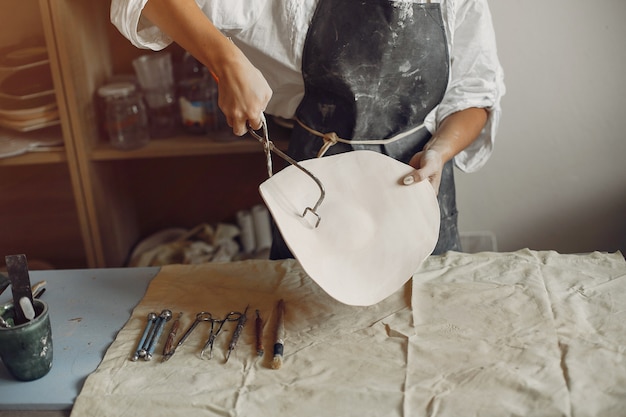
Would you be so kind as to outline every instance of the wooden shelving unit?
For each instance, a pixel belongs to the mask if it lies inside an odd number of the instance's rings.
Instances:
[[[58,131],[64,145],[62,150],[32,153],[0,159],[0,253],[26,253],[29,258],[43,259],[58,268],[123,266],[132,249],[143,237],[166,227],[192,227],[203,222],[234,221],[235,212],[261,202],[257,187],[267,176],[262,145],[250,137],[236,138],[226,130],[207,136],[190,136],[182,133],[172,138],[152,140],[148,146],[130,152],[113,149],[102,136],[98,128],[98,116],[94,99],[97,88],[113,75],[132,73],[131,61],[134,57],[151,52],[137,49],[121,36],[109,21],[110,0],[41,0],[37,1],[5,0],[0,5],[0,24],[5,28],[0,36],[0,48],[34,36],[43,38],[47,47],[61,122]],[[174,44],[169,48],[176,60],[183,52]],[[286,130],[278,128],[274,137],[285,138]],[[278,141],[279,146],[284,147],[285,141]]]

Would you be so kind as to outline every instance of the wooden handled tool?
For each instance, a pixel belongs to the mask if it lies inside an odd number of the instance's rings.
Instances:
[[[274,349],[273,351],[274,355],[272,360],[271,367],[273,369],[280,369],[283,363],[284,347],[285,334],[284,317],[285,307],[284,302],[281,298],[277,305],[276,337],[276,341],[274,345]]]
[[[257,308],[256,313],[255,329],[256,331],[256,349],[258,357],[262,357],[264,353],[263,344],[263,321],[260,315],[260,312]]]

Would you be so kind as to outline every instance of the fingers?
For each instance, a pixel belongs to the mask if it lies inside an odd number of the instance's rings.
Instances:
[[[432,181],[437,175],[437,173],[428,174],[422,169],[413,171],[402,179],[402,183],[405,185],[409,185],[420,182],[424,180],[428,180],[432,182]]]
[[[263,112],[259,112],[257,116],[249,116],[251,117],[244,116],[235,118],[231,117],[227,118],[227,123],[232,129],[233,133],[237,136],[241,136],[245,135],[248,131],[249,127],[255,130],[258,130],[262,128],[264,117]]]
[[[430,175],[426,174],[423,170],[413,170],[410,174],[406,176],[402,179],[402,183],[407,186],[413,184],[418,183],[425,180],[428,180],[433,188],[436,194],[438,194],[441,178],[441,173],[437,172]]]
[[[247,105],[243,104],[243,106],[238,102],[230,103],[230,107],[225,107],[226,110],[222,110],[226,118],[226,122],[232,129],[234,134],[238,136],[242,136],[248,133],[248,127],[257,130],[261,129],[263,125],[265,106],[269,100],[262,100],[261,104],[251,105]],[[251,108],[254,110],[244,110],[247,108]]]
[[[227,123],[232,129],[234,135],[238,136],[242,136],[246,134],[248,130],[247,129],[247,123],[246,119],[240,118],[239,119],[227,118]]]
[[[242,136],[247,133],[249,127],[256,130],[262,128],[262,116],[272,96],[272,91],[262,74],[245,60],[244,65],[238,66],[220,80],[218,94],[218,105],[225,115],[228,124],[235,135]]]
[[[264,117],[262,111],[256,119],[250,119],[248,120],[248,124],[252,129],[257,130],[261,129],[263,124]]]
[[[436,193],[438,193],[443,167],[443,163],[440,155],[435,151],[430,150],[417,153],[408,163],[416,169],[402,179],[402,184],[409,185],[420,182],[427,179],[431,184]]]

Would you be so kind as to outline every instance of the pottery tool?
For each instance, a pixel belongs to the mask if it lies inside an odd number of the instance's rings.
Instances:
[[[263,337],[263,321],[260,315],[260,312],[257,308],[256,313],[255,327],[256,343],[256,349],[258,357],[262,357],[264,353],[263,345],[262,341]]]
[[[32,286],[31,290],[32,288],[33,299],[38,298],[42,295],[45,290],[45,285],[47,285],[47,281],[40,281]],[[10,301],[1,305],[0,306],[0,313],[9,309],[12,308],[14,304],[13,301]]]
[[[167,355],[163,357],[163,361],[166,361],[173,356],[177,349],[183,344],[200,322],[207,321],[213,321],[211,313],[207,312],[201,312],[196,315],[195,320],[182,336],[174,348],[169,351]]]
[[[174,340],[180,326],[180,319],[184,313],[180,312],[178,316],[174,321],[171,327],[163,349],[163,354],[162,361],[166,361],[172,353],[173,355]]]
[[[152,336],[144,357],[144,361],[150,361],[152,357],[156,347],[164,329],[166,322],[170,320],[172,316],[172,311],[166,309],[161,312],[155,324],[155,329]]]
[[[242,313],[234,311],[230,311],[222,320],[218,319],[211,319],[211,328],[210,332],[209,337],[202,350],[201,349],[200,357],[203,358],[208,349],[208,359],[212,359],[212,355],[214,343],[216,338],[220,334],[225,323],[231,321],[238,321],[242,314]],[[216,324],[218,324],[217,330],[214,330]]]
[[[132,361],[138,361],[139,357],[143,357],[145,354],[143,347],[145,343],[149,333],[151,333],[152,329],[157,318],[157,313],[152,312],[147,315],[147,322],[140,340],[138,343],[136,350],[134,354],[131,358]]]
[[[275,153],[294,167],[298,169],[315,182],[320,194],[312,208],[310,206],[306,206],[299,217],[306,218],[308,214],[315,216],[314,225],[315,229],[320,225],[321,218],[317,211],[325,197],[326,193],[324,186],[317,176],[307,169],[301,164],[277,148],[274,143],[270,140],[265,116],[262,112],[261,116],[262,126],[262,136],[257,133],[251,128],[247,129],[249,133],[260,142],[262,143],[266,157],[266,161],[268,176],[272,178],[273,174],[271,152]]]
[[[11,283],[14,307],[15,315],[15,325],[22,324],[29,320],[26,315],[31,316],[30,308],[33,306],[33,298],[26,256],[23,254],[6,256],[5,259],[9,279]],[[26,314],[23,308],[27,309]]]
[[[35,317],[35,312],[34,307],[32,303],[28,297],[23,297],[19,300],[19,304],[23,312],[24,316],[27,321],[32,321]]]
[[[47,281],[43,280],[45,281],[40,281],[33,285],[32,286],[31,291],[32,289],[33,298],[39,298],[46,290]]]
[[[231,353],[235,348],[239,338],[245,325],[247,320],[247,316],[246,314],[248,310],[249,306],[247,306],[243,313],[239,317],[237,321],[237,325],[231,339],[226,356],[225,362],[228,362]]]
[[[276,340],[273,351],[274,355],[272,360],[271,367],[273,369],[280,369],[282,365],[283,360],[284,348],[285,330],[284,323],[284,302],[281,298],[277,305],[277,312],[276,335]]]

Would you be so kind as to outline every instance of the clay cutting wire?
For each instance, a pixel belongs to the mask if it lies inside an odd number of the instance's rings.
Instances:
[[[275,153],[287,162],[301,170],[313,180],[319,188],[320,192],[320,196],[313,207],[306,207],[301,216],[304,217],[309,213],[313,214],[317,219],[315,224],[315,228],[320,224],[321,218],[317,212],[318,209],[325,197],[325,190],[323,184],[315,175],[305,168],[292,158],[276,147],[273,142],[269,139],[269,135],[265,115],[261,113],[262,128],[261,128],[263,136],[259,135],[255,130],[248,126],[249,133],[263,144],[267,162],[268,177],[273,176],[272,167],[271,151]]]

